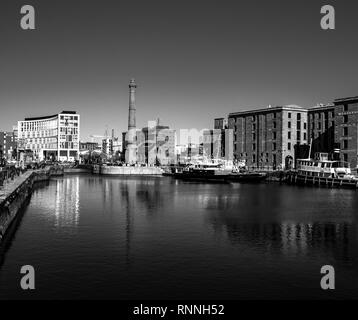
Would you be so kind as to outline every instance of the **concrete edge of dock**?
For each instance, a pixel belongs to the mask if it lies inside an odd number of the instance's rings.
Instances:
[[[0,196],[0,245],[4,238],[10,226],[15,219],[20,210],[24,205],[26,201],[31,195],[37,182],[49,181],[50,178],[54,172],[50,169],[44,170],[28,171],[8,182],[1,191]]]

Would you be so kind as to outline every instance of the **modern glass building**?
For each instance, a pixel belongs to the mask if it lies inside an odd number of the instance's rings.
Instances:
[[[80,126],[80,115],[73,111],[64,111],[59,114],[45,117],[27,118],[23,121],[18,121],[18,150],[30,150],[34,153],[35,159],[39,161],[48,160],[55,160],[63,162],[73,162],[79,159],[79,148]]]

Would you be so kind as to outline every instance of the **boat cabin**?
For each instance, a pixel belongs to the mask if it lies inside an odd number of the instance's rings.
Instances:
[[[317,153],[314,159],[297,159],[297,170],[299,175],[328,178],[340,178],[342,179],[351,176],[351,170],[348,162],[340,161],[336,161],[328,160],[328,153]]]

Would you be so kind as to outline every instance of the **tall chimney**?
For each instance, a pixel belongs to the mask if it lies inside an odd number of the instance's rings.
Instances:
[[[131,79],[129,85],[129,107],[128,126],[128,130],[137,128],[136,127],[136,112],[135,97],[135,93],[137,86],[134,79]]]
[[[128,131],[126,137],[126,148],[125,157],[126,163],[131,164],[135,164],[137,161],[137,156],[136,133],[136,115],[135,94],[137,86],[134,79],[131,79],[129,85],[129,103],[128,126]]]

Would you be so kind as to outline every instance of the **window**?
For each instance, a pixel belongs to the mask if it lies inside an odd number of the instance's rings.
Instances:
[[[307,133],[305,131],[304,136],[304,138],[302,139],[307,140]]]
[[[297,131],[297,140],[300,141],[301,139],[301,132],[299,131]]]
[[[292,117],[292,115],[289,111],[288,116],[288,118],[291,119]]]
[[[255,163],[256,161],[256,156],[254,153],[252,156],[252,162]]]
[[[297,113],[297,120],[300,121],[301,119],[301,113]]]
[[[276,143],[273,143],[273,148],[272,148],[274,152],[276,149]]]
[[[348,115],[344,115],[343,117],[343,121],[344,123],[348,123]]]
[[[348,149],[348,140],[343,140],[343,149],[346,149],[344,150]]]
[[[276,140],[277,138],[277,133],[275,132],[273,132],[273,140]]]
[[[348,154],[344,153],[343,156],[344,162],[348,162]]]
[[[252,145],[252,150],[255,151],[256,149],[256,144],[254,142]]]
[[[344,113],[345,112],[348,112],[348,106],[346,103],[343,108]]]
[[[288,150],[291,150],[291,143],[288,143]]]
[[[276,129],[277,127],[277,123],[275,122],[273,122],[273,128]]]
[[[307,124],[308,123],[304,122],[304,130],[308,129],[307,128]]]
[[[288,125],[289,130],[291,127],[291,122],[289,120]]]
[[[254,132],[252,135],[252,140],[255,141],[256,139],[256,134]]]
[[[346,136],[344,137],[348,136],[348,127],[344,127],[343,130],[343,136]]]
[[[288,132],[288,138],[290,141],[291,137],[291,132]]]
[[[254,123],[253,122],[252,127],[253,131],[257,130],[256,129],[256,124]]]

